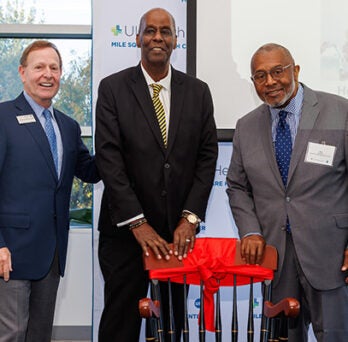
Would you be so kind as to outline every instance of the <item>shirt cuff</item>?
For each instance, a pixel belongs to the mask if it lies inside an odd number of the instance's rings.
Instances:
[[[262,234],[258,232],[250,232],[252,233],[248,233],[243,236],[243,238],[249,236],[253,235],[257,235],[262,236]]]
[[[125,226],[134,221],[139,219],[144,218],[144,214],[143,213],[136,216],[125,221],[123,221],[119,223],[117,223],[117,227],[121,227]]]

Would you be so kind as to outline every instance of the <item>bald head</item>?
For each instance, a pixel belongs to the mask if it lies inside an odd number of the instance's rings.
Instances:
[[[157,13],[165,14],[170,18],[172,31],[175,32],[175,20],[173,16],[166,10],[162,8],[154,8],[152,9],[151,9],[145,13],[143,15],[140,20],[138,31],[138,35],[139,34],[143,31],[146,26],[147,18],[150,14]]]
[[[281,45],[274,43],[267,43],[258,48],[255,52],[252,57],[250,67],[251,67],[252,75],[255,69],[255,59],[260,55],[279,50],[284,56],[291,64],[295,64],[294,60],[291,54],[288,49]]]

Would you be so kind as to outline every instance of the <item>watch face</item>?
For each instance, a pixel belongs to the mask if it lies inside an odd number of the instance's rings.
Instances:
[[[191,214],[190,213],[187,217],[187,220],[192,224],[197,224],[198,222],[197,218],[193,215]]]

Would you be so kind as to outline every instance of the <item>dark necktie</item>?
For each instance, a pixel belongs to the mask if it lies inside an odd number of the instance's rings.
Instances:
[[[288,113],[285,111],[279,111],[279,120],[278,125],[276,131],[275,152],[276,158],[283,183],[286,188],[287,184],[287,181],[290,162],[291,158],[292,148],[291,133],[289,125],[286,121],[286,117]],[[286,226],[286,231],[291,232],[289,220],[287,217]]]
[[[153,89],[153,95],[152,99],[154,106],[161,133],[165,147],[167,146],[166,122],[164,107],[159,98],[159,92],[161,91],[162,87],[161,85],[157,84],[150,84]]]
[[[279,120],[278,125],[276,131],[275,152],[276,158],[281,176],[284,186],[286,187],[291,156],[292,148],[291,134],[289,125],[286,121],[286,117],[288,113],[284,111],[279,111]]]
[[[55,167],[57,173],[58,175],[58,155],[57,148],[56,135],[53,127],[51,113],[48,109],[43,110],[43,115],[45,118],[45,123],[44,127],[46,135],[48,139],[52,155],[54,161]]]

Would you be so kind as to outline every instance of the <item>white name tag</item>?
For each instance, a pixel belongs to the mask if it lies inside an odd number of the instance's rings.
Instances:
[[[310,142],[309,141],[305,158],[305,162],[306,162],[323,165],[332,166],[336,148],[335,146],[328,145]]]
[[[32,123],[36,122],[35,118],[33,114],[28,114],[26,115],[21,115],[16,117],[19,124],[23,124]]]

